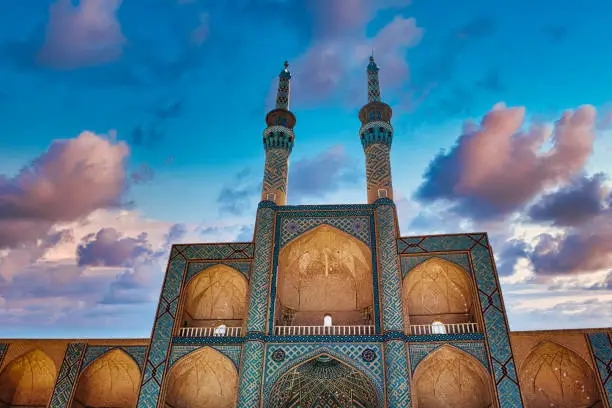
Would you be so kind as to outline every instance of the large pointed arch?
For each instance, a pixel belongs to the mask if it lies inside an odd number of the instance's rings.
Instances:
[[[519,373],[519,377],[522,393],[525,398],[525,408],[536,408],[553,406],[557,408],[594,408],[603,407],[595,373],[583,358],[573,351],[559,344],[549,341],[543,341],[532,349],[522,364]]]
[[[470,355],[452,346],[444,345],[434,351],[423,359],[416,368],[413,378],[413,382],[415,386],[414,392],[419,408],[459,407],[466,408],[487,408],[491,407],[493,397],[492,382],[490,376],[481,363]]]
[[[120,349],[114,348],[99,357],[89,364],[81,374],[79,378],[72,405],[73,408],[92,407],[119,408],[132,408],[136,406],[140,381],[140,370],[133,358]]]
[[[55,383],[57,373],[57,369],[52,359],[39,349],[35,349],[16,358],[5,367],[0,374],[0,403],[6,406],[35,407],[46,407],[52,394]]]
[[[234,408],[237,402],[238,380],[238,374],[233,362],[226,356],[210,347],[204,347],[201,349],[193,352],[183,357],[174,364],[167,375],[165,403],[165,408],[189,408],[193,407],[204,408]]]
[[[374,385],[365,374],[352,366],[326,353],[323,353],[298,364],[284,373],[275,383],[272,387],[268,402],[268,408],[284,408],[290,406],[297,406],[307,408],[324,407],[360,407],[377,408],[381,405]]]
[[[372,255],[370,249],[360,240],[330,225],[322,224],[295,238],[280,251],[278,258],[278,272],[276,286],[276,324],[311,325],[323,325],[324,314],[330,314],[335,324],[371,324],[374,298],[373,288]]]
[[[192,327],[203,326],[211,327],[220,324],[226,324],[227,326],[240,327],[246,312],[248,296],[248,282],[242,273],[227,265],[218,264],[205,269],[194,276],[187,285],[184,292],[183,305],[183,325]]]
[[[443,323],[458,323],[475,322],[475,314],[476,302],[472,280],[468,273],[456,264],[440,258],[434,257],[416,266],[406,274],[403,280],[402,291],[402,301],[406,326],[413,325],[430,324],[437,320]]]

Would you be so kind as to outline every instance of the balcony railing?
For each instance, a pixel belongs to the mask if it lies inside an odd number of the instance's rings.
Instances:
[[[178,335],[180,337],[240,337],[242,332],[242,327],[185,327],[180,329]]]
[[[453,324],[448,324],[410,325],[410,335],[435,335],[454,334],[479,333],[478,323],[455,323]]]
[[[345,336],[364,335],[375,335],[375,327],[372,325],[358,325],[356,326],[275,326],[275,335],[280,336],[297,336],[320,335]]]

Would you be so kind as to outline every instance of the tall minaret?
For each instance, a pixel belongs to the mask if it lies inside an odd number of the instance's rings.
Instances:
[[[289,64],[285,61],[284,68],[280,73],[276,102],[276,108],[268,113],[266,117],[267,128],[263,131],[263,139],[266,158],[261,201],[271,201],[278,205],[285,205],[288,179],[288,161],[294,142],[295,136],[293,130],[297,119],[289,109],[289,96],[291,75],[288,69]]]
[[[359,118],[362,124],[359,133],[366,157],[367,199],[370,204],[374,203],[378,198],[388,198],[393,200],[393,193],[390,160],[390,152],[393,134],[393,129],[390,123],[392,112],[391,108],[381,101],[378,73],[379,69],[372,55],[367,66],[368,90],[368,103],[359,111]]]

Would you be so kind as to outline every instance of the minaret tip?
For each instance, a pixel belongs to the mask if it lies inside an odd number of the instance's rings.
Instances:
[[[285,70],[287,70],[289,65],[288,61],[286,61],[285,60],[284,65]]]

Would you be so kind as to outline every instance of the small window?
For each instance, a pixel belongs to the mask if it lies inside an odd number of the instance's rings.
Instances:
[[[445,325],[441,322],[439,321],[434,321],[431,326],[432,326],[432,334],[446,334],[446,329]]]
[[[219,336],[221,337],[226,335],[227,330],[227,326],[223,324],[216,327],[215,326],[214,332],[214,336]]]
[[[332,318],[330,314],[324,316],[324,327],[331,327],[332,325]]]

